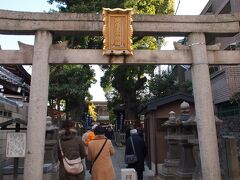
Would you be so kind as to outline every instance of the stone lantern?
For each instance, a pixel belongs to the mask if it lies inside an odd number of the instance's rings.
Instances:
[[[179,145],[177,139],[178,133],[177,128],[178,130],[179,123],[176,122],[175,112],[174,111],[170,111],[172,112],[169,112],[169,120],[164,123],[163,125],[166,129],[167,134],[165,137],[165,138],[167,141],[167,155],[161,170],[160,171],[160,177],[163,179],[174,179],[174,175],[177,169],[180,159],[180,150]]]
[[[196,124],[194,121],[194,116],[190,115],[190,105],[185,101],[180,105],[181,111],[181,115],[176,117],[173,111],[169,112],[169,120],[162,125],[166,128],[167,135],[165,137],[168,146],[167,155],[164,163],[161,170],[160,175],[161,179],[191,179],[195,169],[195,161],[193,153],[193,144],[189,143],[189,139],[197,139],[197,131]]]
[[[190,143],[189,140],[192,139],[196,139],[197,137],[197,128],[195,120],[195,116],[191,115],[190,112],[190,105],[186,102],[185,101],[180,105],[181,111],[181,115],[177,117],[176,116],[176,121],[180,124],[178,127],[178,138],[177,138],[179,145],[181,149],[181,154],[179,163],[177,169],[176,174],[175,172],[176,179],[192,179],[193,174],[196,166],[195,160],[193,152],[193,148],[194,144]]]

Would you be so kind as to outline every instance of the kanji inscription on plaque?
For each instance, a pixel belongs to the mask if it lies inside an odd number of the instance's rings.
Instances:
[[[104,38],[103,45],[104,45],[103,50],[103,54],[107,54],[122,55],[122,54],[131,55],[133,54],[132,43],[132,39],[133,29],[131,24],[132,20],[132,9],[123,9],[117,8],[115,9],[103,8],[103,24],[104,22],[103,29],[103,34]]]
[[[25,156],[26,140],[26,133],[7,133],[7,137],[6,152],[6,157],[23,157]]]

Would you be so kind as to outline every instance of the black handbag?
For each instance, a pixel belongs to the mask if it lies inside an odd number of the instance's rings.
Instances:
[[[90,164],[89,168],[89,172],[91,175],[93,165],[95,161],[96,161],[103,149],[107,141],[107,139],[106,139],[102,147],[98,153],[96,157]]]
[[[130,139],[132,147],[134,154],[129,154],[131,155],[126,154],[125,157],[125,163],[128,164],[133,164],[137,162],[138,160],[135,150],[132,138],[131,136]]]

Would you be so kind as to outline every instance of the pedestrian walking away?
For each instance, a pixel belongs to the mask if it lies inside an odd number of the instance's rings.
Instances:
[[[111,126],[108,126],[105,131],[105,135],[108,139],[112,140],[113,138],[114,132]]]
[[[138,180],[143,180],[144,162],[144,161],[146,154],[146,148],[145,143],[142,137],[141,138],[137,132],[137,129],[133,129],[131,130],[130,131],[130,136],[127,140],[126,143],[125,156],[128,155],[136,154],[137,158],[137,162],[133,163],[127,165],[127,168],[133,168],[136,170],[138,178]]]
[[[94,164],[92,166],[92,171],[91,176],[92,174],[92,180],[114,180],[116,176],[114,168],[112,162],[111,156],[114,155],[115,151],[113,146],[111,140],[107,139],[104,134],[105,133],[105,129],[100,125],[98,125],[95,129],[95,137],[88,145],[88,159],[92,161],[93,162],[94,160]]]
[[[59,168],[59,180],[84,180],[85,178],[85,166],[83,166],[83,169],[81,173],[74,175],[67,172],[66,171],[64,167],[63,160],[64,156],[63,158],[61,151],[63,152],[65,157],[70,160],[77,159],[79,156],[83,161],[85,157],[86,159],[86,154],[83,142],[82,143],[82,138],[76,135],[77,131],[74,127],[75,123],[72,121],[67,120],[63,122],[61,130],[59,132],[59,141],[61,144],[61,150],[59,145],[58,150],[58,159],[60,163]]]

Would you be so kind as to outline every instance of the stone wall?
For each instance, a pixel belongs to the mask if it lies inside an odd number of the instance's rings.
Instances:
[[[220,137],[223,136],[232,136],[236,138],[238,149],[238,157],[240,157],[240,132],[239,134],[240,128],[240,117],[234,116],[236,117],[232,116],[227,116],[229,117],[220,118],[224,121],[223,122],[219,129],[219,133]]]

